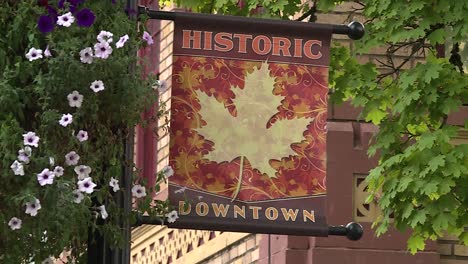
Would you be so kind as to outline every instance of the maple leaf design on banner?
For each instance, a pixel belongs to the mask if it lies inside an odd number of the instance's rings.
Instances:
[[[175,169],[170,181],[177,189],[184,188],[206,192],[242,201],[253,201],[326,194],[326,154],[327,86],[328,68],[283,63],[234,60],[215,58],[183,56],[175,56],[173,65],[174,69],[171,94],[171,117],[169,153],[169,164]],[[234,131],[241,134],[233,137]]]
[[[199,113],[208,124],[196,130],[213,144],[213,150],[203,157],[218,162],[231,161],[239,157],[241,158],[238,185],[234,198],[239,191],[242,180],[244,158],[248,160],[253,168],[271,177],[275,177],[276,171],[270,164],[270,159],[295,155],[291,147],[292,143],[300,142],[304,138],[303,133],[312,119],[306,118],[285,119],[274,123],[271,127],[267,128],[268,121],[278,112],[278,108],[284,98],[273,94],[275,79],[270,74],[267,63],[263,63],[260,68],[245,76],[245,88],[234,90],[235,95],[234,102],[237,114],[233,115],[220,103],[213,98],[201,92],[196,92],[202,108]]]

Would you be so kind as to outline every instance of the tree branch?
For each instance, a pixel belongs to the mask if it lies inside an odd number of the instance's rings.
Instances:
[[[310,16],[309,22],[314,22],[316,21],[316,17],[315,14],[317,10],[316,5],[317,0],[314,0],[313,5],[308,11],[299,17],[296,21],[302,21],[308,17]],[[315,19],[312,19],[313,18]]]
[[[449,59],[449,62],[457,68],[462,75],[464,72],[463,67],[463,63],[461,59],[461,57],[459,53],[459,43],[457,42],[458,43],[454,43],[451,51],[451,55]]]

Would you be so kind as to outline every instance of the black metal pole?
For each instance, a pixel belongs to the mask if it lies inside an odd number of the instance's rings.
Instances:
[[[363,37],[365,33],[364,25],[361,22],[354,21],[346,25],[332,25],[332,33],[335,34],[347,35],[350,39],[357,40]],[[181,15],[185,13],[162,11],[156,10],[152,10],[146,7],[138,6],[138,14],[146,14],[149,18],[153,19],[168,20],[175,20],[178,15]],[[190,15],[207,16],[207,14],[192,14]],[[315,24],[319,25],[324,25],[325,24]]]
[[[346,236],[349,240],[356,241],[360,239],[363,235],[363,229],[361,225],[352,221],[345,226],[328,226],[328,235],[337,236]],[[136,222],[133,227],[137,227],[143,225],[165,225],[166,223],[165,218],[145,216],[139,215],[138,214]]]
[[[120,197],[120,207],[123,208],[123,219],[121,219],[121,227],[124,244],[121,249],[112,249],[112,258],[110,263],[115,264],[130,264],[131,246],[131,236],[130,215],[132,208],[132,195],[131,191],[132,185],[133,165],[134,153],[134,143],[135,135],[133,127],[127,127],[127,133],[124,144],[124,155],[125,163],[122,169],[123,173],[121,180],[121,183],[123,191],[119,193]],[[138,6],[138,0],[127,0],[127,10],[137,10]],[[135,21],[137,20],[137,16],[136,12],[129,12],[129,18]],[[135,65],[131,64],[128,70],[131,73],[135,73]],[[136,50],[129,51],[136,57],[137,52]]]

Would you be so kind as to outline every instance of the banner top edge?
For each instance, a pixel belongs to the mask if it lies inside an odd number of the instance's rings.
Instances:
[[[318,30],[329,31],[332,35],[333,25],[331,24],[316,23],[308,22],[304,22],[291,20],[287,20],[266,18],[247,17],[227,15],[210,14],[200,13],[178,12],[167,12],[169,13],[173,13],[174,17],[174,21],[177,23],[178,20],[193,19],[202,19],[223,22],[253,24],[273,26],[277,25],[286,26],[294,26],[308,28]]]

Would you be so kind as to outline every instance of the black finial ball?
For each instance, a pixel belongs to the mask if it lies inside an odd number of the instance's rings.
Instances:
[[[348,24],[348,28],[350,29],[348,35],[349,38],[355,40],[361,39],[364,36],[365,32],[364,26],[362,23],[355,21],[352,22]]]
[[[346,224],[347,233],[346,236],[349,240],[356,241],[360,239],[363,235],[363,229],[361,225],[357,223],[353,222]]]

